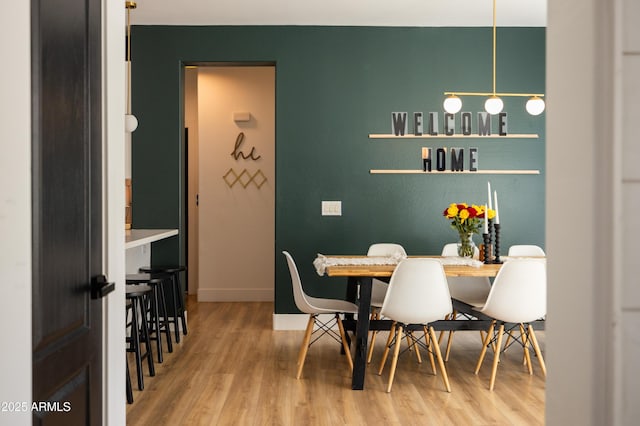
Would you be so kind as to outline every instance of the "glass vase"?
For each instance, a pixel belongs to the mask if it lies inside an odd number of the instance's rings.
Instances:
[[[469,232],[460,232],[459,234],[460,240],[457,247],[458,251],[458,256],[468,258],[473,258],[475,249],[475,244],[472,239],[473,233]]]

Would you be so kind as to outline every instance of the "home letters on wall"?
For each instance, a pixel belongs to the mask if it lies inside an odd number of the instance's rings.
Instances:
[[[450,147],[449,165],[451,172],[464,171],[465,157],[465,148]],[[436,170],[441,172],[447,170],[447,148],[436,148],[435,165]],[[478,151],[477,147],[472,147],[468,149],[468,156],[466,161],[468,166],[467,170],[471,172],[478,172]],[[432,158],[432,149],[428,147],[422,147],[422,153],[423,171],[431,173],[433,164]]]
[[[441,116],[438,112],[430,112],[425,115],[421,112],[415,112],[411,115],[406,112],[391,112],[391,134],[369,134],[369,139],[412,139],[416,138],[425,139],[433,138],[446,139],[464,139],[468,138],[483,139],[538,139],[538,134],[508,134],[508,113],[500,113],[493,116],[486,112],[478,112],[475,116],[470,112],[463,112],[455,114],[445,113]],[[436,174],[459,173],[502,174],[540,174],[540,170],[534,169],[479,169],[479,149],[475,147],[421,147],[421,159],[422,167],[418,169],[371,169],[370,174],[402,174],[413,173]],[[408,132],[411,126],[412,133]]]

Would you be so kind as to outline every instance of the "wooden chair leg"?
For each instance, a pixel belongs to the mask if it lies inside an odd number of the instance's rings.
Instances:
[[[434,352],[433,346],[439,345],[438,344],[438,342],[434,341],[431,337],[426,326],[423,327],[424,330],[426,343],[427,343],[428,353],[429,358],[432,371],[433,375],[437,375],[433,354],[433,350]]]
[[[533,327],[529,324],[529,332],[531,341],[534,348],[535,353],[537,357],[541,368],[545,377],[546,377],[547,373],[546,370],[546,366],[541,352],[535,334]]]
[[[351,372],[353,372],[353,361],[350,349],[347,341],[343,324],[338,314],[336,314],[336,318],[343,346],[345,353]]]
[[[452,342],[453,338],[454,331],[450,330],[448,333],[448,337],[446,349],[445,354],[445,361],[448,361]],[[456,319],[458,314],[457,310],[453,310],[452,314],[451,319],[454,320]],[[442,331],[440,334],[439,343],[442,338]]]
[[[444,384],[447,392],[451,392],[451,390],[446,369],[440,350],[439,345],[435,344],[436,338],[435,331],[431,325],[429,328],[429,333],[434,343],[432,346],[434,347],[439,366],[441,370]]]
[[[389,351],[391,343],[392,342],[395,335],[395,333],[397,322],[393,322],[391,327],[387,341],[385,347],[382,357],[380,366],[378,371],[378,375],[381,375],[388,356]]]
[[[446,348],[445,355],[445,361],[447,361],[449,360],[449,356],[454,333],[453,331],[449,331]]]
[[[484,359],[487,349],[487,348],[490,343],[491,337],[493,334],[494,329],[496,321],[492,321],[492,322],[483,342],[482,349],[475,369],[474,374],[478,374],[479,370],[480,369]]]
[[[524,360],[523,360],[527,367],[530,375],[534,374],[533,373],[532,365],[528,347],[528,336],[523,324],[519,324],[520,333],[523,345],[523,352],[524,352],[523,356]]]
[[[511,338],[511,334],[509,333],[508,332],[507,337],[504,344],[505,348],[508,346]]]
[[[414,343],[415,341],[413,334],[413,332],[409,331],[407,335],[410,346],[414,348],[415,350],[416,357],[419,364],[423,363],[422,362],[421,353],[420,355],[419,347],[417,343],[418,342]]]
[[[445,331],[446,330],[442,330],[439,332],[438,343],[439,345],[442,341]],[[444,320],[447,321],[445,320],[450,320],[453,318],[452,315],[453,314],[446,314]]]
[[[376,339],[377,333],[377,331],[372,331],[371,334],[370,342],[367,355],[367,361],[368,365],[371,362],[372,358],[373,351]]]
[[[494,388],[495,380],[500,356],[502,340],[503,335],[504,331],[504,324],[501,324],[499,328],[496,345],[497,349],[494,355],[494,357],[491,376],[489,390],[493,390]]]
[[[407,334],[406,337],[408,348],[409,351],[412,351],[414,347],[412,344],[409,334]]]
[[[296,377],[298,379],[300,378],[306,357],[313,328],[315,323],[315,319],[314,315],[310,315],[301,347],[299,352],[298,361],[298,367]]]
[[[371,362],[375,342],[378,332],[377,330],[373,330],[372,332],[371,330],[370,344],[368,349],[367,358],[367,363]],[[378,311],[376,310],[375,315],[372,311],[371,318],[372,319],[377,320],[381,318]]]
[[[402,339],[403,327],[400,325],[398,325],[395,334],[397,335],[391,367],[387,391],[388,394],[391,390],[392,386],[398,359],[400,346],[400,343]]]

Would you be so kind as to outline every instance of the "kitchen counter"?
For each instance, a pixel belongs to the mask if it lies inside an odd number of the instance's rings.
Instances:
[[[125,248],[127,249],[140,246],[173,236],[178,235],[178,229],[132,229],[125,231]]]
[[[132,229],[125,231],[125,265],[127,274],[133,274],[138,273],[138,269],[143,266],[149,266],[151,263],[151,243],[175,236],[179,233],[177,229]]]

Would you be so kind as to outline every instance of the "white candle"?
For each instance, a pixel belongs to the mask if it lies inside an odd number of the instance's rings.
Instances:
[[[488,192],[488,208],[491,209],[492,209],[492,205],[491,190],[490,182],[487,182]]]
[[[500,224],[499,216],[498,201],[497,195],[497,191],[494,191],[495,207],[495,222],[496,224]]]
[[[485,212],[484,229],[484,234],[488,234],[488,218],[489,216],[487,206],[485,203]]]

